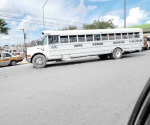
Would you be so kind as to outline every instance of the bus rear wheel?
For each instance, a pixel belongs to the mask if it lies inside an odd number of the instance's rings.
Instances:
[[[116,48],[113,52],[112,54],[112,58],[115,59],[120,59],[122,56],[122,50],[120,48]]]
[[[38,55],[34,56],[32,61],[33,65],[33,67],[37,69],[42,68],[44,68],[46,65],[46,60],[45,56],[41,55]]]

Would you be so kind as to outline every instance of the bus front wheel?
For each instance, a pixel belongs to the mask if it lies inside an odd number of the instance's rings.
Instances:
[[[32,61],[33,65],[33,67],[37,69],[40,68],[44,68],[46,65],[46,60],[45,56],[41,55],[38,55],[34,56]]]
[[[122,50],[120,48],[116,48],[113,52],[112,54],[112,58],[115,59],[120,59],[122,56]]]

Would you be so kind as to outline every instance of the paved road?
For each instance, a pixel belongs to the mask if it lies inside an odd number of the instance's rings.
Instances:
[[[0,68],[0,125],[126,125],[133,108],[138,97],[140,93],[146,82],[150,76],[150,50],[137,53],[127,54],[120,60],[99,60],[97,57],[78,59],[69,62],[61,63],[49,63],[46,68],[40,69],[34,69],[31,64],[20,65],[13,67],[6,67]]]

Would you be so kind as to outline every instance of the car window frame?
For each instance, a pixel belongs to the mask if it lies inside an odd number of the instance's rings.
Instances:
[[[148,115],[147,118],[149,118],[149,116],[150,115],[145,113],[149,113],[150,101],[150,95],[149,97],[150,93],[150,77],[146,84],[138,99],[134,108],[130,117],[129,122],[128,120],[128,125],[135,125],[135,123],[143,123],[145,121],[146,123],[145,119],[145,115]],[[146,110],[149,109],[148,111]],[[142,108],[142,112],[141,110]]]

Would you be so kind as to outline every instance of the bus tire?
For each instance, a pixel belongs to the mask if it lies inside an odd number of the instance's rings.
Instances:
[[[107,59],[108,57],[108,55],[106,54],[102,54],[104,55],[98,55],[99,58],[103,60]]]
[[[120,48],[116,48],[113,52],[112,54],[112,58],[115,59],[120,59],[122,56],[122,50]]]
[[[33,67],[37,69],[42,68],[44,68],[46,65],[46,60],[45,56],[41,55],[38,55],[34,56],[32,61],[33,65]]]
[[[11,66],[15,66],[17,62],[14,60],[13,59],[10,63]]]

